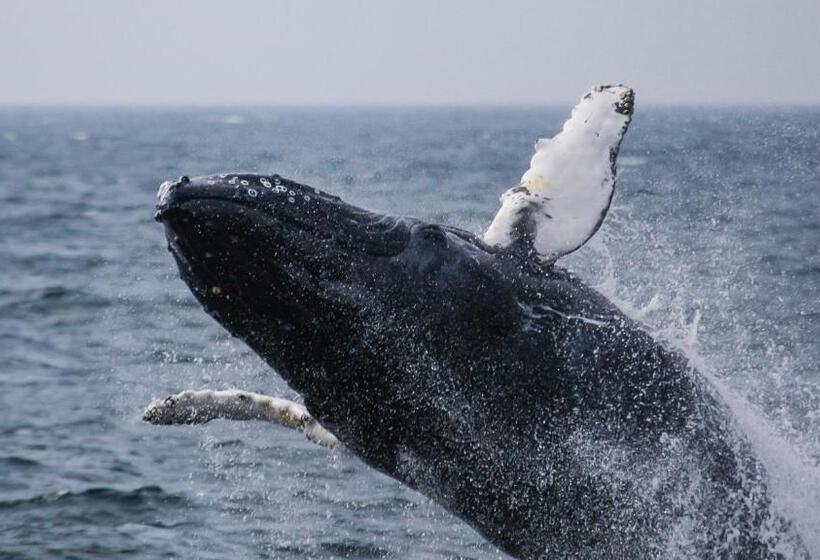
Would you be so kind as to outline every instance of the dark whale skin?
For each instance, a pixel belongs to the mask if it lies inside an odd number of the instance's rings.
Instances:
[[[709,387],[682,355],[665,347],[584,282],[561,268],[542,264],[522,245],[499,251],[467,232],[414,219],[372,214],[318,190],[275,176],[232,174],[180,180],[163,186],[157,212],[184,280],[209,314],[266,360],[302,396],[309,411],[363,461],[443,505],[515,558],[765,558],[808,557],[787,522],[773,512],[763,469]]]

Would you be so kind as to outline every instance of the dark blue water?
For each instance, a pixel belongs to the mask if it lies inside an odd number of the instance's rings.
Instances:
[[[377,110],[103,110],[1,109],[0,114],[0,558],[502,558],[467,526],[425,499],[347,456],[336,457],[284,428],[253,423],[214,422],[203,427],[155,427],[140,422],[141,411],[153,396],[199,387],[238,387],[292,397],[284,383],[244,346],[227,335],[201,310],[180,280],[152,213],[157,186],[165,178],[237,170],[282,174],[378,210],[411,214],[480,231],[496,211],[498,196],[526,170],[535,138],[556,133],[568,110],[381,109]],[[820,475],[820,258],[820,110],[639,109],[622,151],[620,183],[612,210],[601,232],[580,252],[563,260],[662,338],[685,349],[700,367],[730,388],[732,403],[777,479],[778,499],[810,542],[820,541]]]

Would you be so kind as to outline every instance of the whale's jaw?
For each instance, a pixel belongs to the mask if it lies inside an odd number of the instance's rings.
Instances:
[[[376,274],[407,246],[411,225],[410,221],[364,211],[318,190],[275,176],[236,175],[195,178],[163,183],[158,194],[156,217],[165,227],[168,246],[178,264],[180,274],[203,307],[232,334],[244,340],[282,374],[320,367],[325,345],[346,328],[357,312],[356,292],[365,286],[364,272]],[[350,297],[337,288],[344,286]]]

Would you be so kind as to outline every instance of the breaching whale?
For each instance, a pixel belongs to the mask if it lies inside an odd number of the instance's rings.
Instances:
[[[440,503],[515,558],[779,558],[808,556],[789,523],[775,511],[766,487],[766,474],[710,386],[681,354],[654,340],[645,329],[575,275],[556,265],[556,260],[582,246],[599,228],[613,199],[619,146],[633,116],[633,91],[623,86],[600,86],[585,95],[556,138],[538,141],[529,171],[502,198],[502,207],[482,238],[459,228],[363,210],[320,190],[275,175],[225,174],[163,183],[155,216],[162,224],[182,277],[207,312],[272,366],[304,399],[304,406],[239,391],[186,392],[151,405],[144,417],[156,423],[197,423],[220,417],[268,419],[301,429],[317,443],[343,446],[368,464]]]

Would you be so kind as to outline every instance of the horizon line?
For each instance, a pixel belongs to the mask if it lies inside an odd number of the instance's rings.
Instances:
[[[73,101],[0,101],[0,109],[188,109],[388,109],[512,109],[567,108],[566,104],[557,102],[509,103],[482,102],[472,103],[428,102],[350,102],[328,103],[323,102],[311,103],[281,102],[232,102],[226,101],[204,102],[162,102],[142,101],[132,102],[110,101],[81,102]],[[774,102],[751,102],[747,101],[723,102],[676,102],[641,102],[638,108],[694,108],[803,109],[820,109],[820,101]]]

